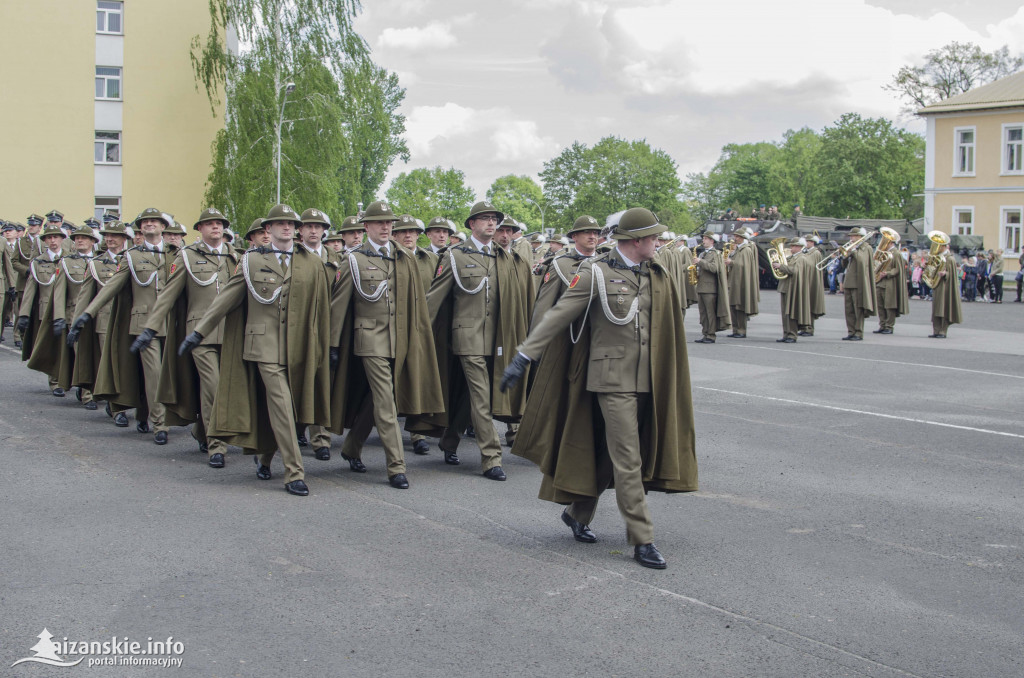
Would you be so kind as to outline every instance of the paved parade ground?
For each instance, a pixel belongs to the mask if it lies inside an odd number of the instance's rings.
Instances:
[[[541,475],[534,465],[505,453],[506,483],[484,480],[473,440],[463,441],[460,467],[446,466],[435,444],[425,458],[407,451],[409,491],[388,486],[383,453],[374,434],[363,457],[370,472],[355,475],[341,459],[339,438],[327,463],[303,448],[309,498],[286,494],[279,459],[271,481],[257,481],[253,462],[233,448],[224,469],[211,469],[185,429],[172,429],[168,446],[154,446],[152,435],[114,427],[102,411],[86,412],[72,397],[52,398],[43,375],[28,370],[12,350],[11,329],[0,353],[0,469],[4,488],[0,523],[0,668],[9,676],[757,676],[895,676],[1008,677],[1024,675],[1024,304],[964,304],[965,324],[951,327],[948,340],[930,339],[930,303],[916,300],[891,337],[866,333],[863,343],[843,342],[842,296],[831,296],[815,337],[782,346],[777,293],[762,291],[761,314],[752,320],[745,341],[720,337],[715,345],[689,345],[701,490],[691,494],[649,494],[657,545],[668,561],[667,571],[646,570],[635,563],[611,492],[603,497],[594,526],[597,544],[575,543],[556,506],[535,499]],[[181,667],[87,666],[92,655],[71,669],[26,662],[45,627],[56,641],[167,640],[179,643]],[[690,340],[700,337],[695,306],[685,318]]]

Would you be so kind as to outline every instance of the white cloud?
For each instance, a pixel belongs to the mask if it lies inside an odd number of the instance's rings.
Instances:
[[[407,118],[406,131],[411,154],[415,156],[428,156],[432,145],[438,138],[443,139],[464,129],[477,114],[474,110],[449,102],[442,106],[419,106],[414,108]]]
[[[456,39],[448,22],[433,21],[422,27],[394,28],[385,28],[380,34],[377,40],[377,45],[382,48],[388,48],[398,50],[420,50],[425,48],[438,49],[446,49],[455,45]]]

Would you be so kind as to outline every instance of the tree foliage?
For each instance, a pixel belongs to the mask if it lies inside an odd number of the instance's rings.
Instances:
[[[464,173],[457,169],[437,166],[431,169],[423,168],[414,169],[407,173],[403,172],[393,179],[386,196],[396,214],[409,214],[426,222],[437,216],[443,216],[461,225],[468,216],[470,208],[474,200],[474,192],[466,186]]]
[[[544,186],[544,196],[552,207],[546,214],[547,225],[561,231],[567,230],[578,215],[589,214],[601,220],[606,215],[632,207],[643,206],[655,212],[663,222],[674,228],[685,226],[684,209],[678,199],[681,188],[675,161],[664,151],[651,148],[645,140],[629,141],[615,137],[606,137],[590,148],[579,142],[575,142],[550,161],[546,162],[540,175]]]
[[[524,224],[524,231],[535,231],[540,230],[542,223],[542,207],[544,211],[544,218],[548,215],[547,206],[542,189],[533,178],[523,175],[513,175],[509,174],[496,178],[485,195],[488,200],[504,213],[512,216]]]
[[[990,83],[1024,68],[1024,57],[1017,55],[1011,56],[1006,45],[989,54],[973,43],[954,42],[926,53],[923,66],[903,66],[884,88],[897,94],[906,105],[905,112],[913,113],[918,109],[936,102],[968,91],[976,87]]]

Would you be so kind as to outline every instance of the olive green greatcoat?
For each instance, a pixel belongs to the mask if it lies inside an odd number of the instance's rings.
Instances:
[[[782,264],[779,270],[788,276],[779,281],[778,289],[779,293],[785,295],[786,304],[783,313],[799,326],[810,326],[821,314],[814,312],[813,295],[813,289],[819,277],[818,273],[813,264],[813,259],[804,253],[798,253],[787,257],[786,263]]]
[[[53,335],[52,326],[54,318],[54,291],[63,273],[59,259],[52,261],[44,255],[30,262],[21,309],[21,315],[27,315],[30,319],[28,328],[22,336],[22,360],[26,361],[29,368],[46,374],[57,383],[69,383],[73,357],[69,359],[64,354],[70,351],[61,338]],[[66,378],[62,380],[62,367],[67,371]]]
[[[246,454],[273,452],[279,447],[270,425],[265,394],[256,363],[243,359],[247,316],[250,308],[260,303],[251,296],[240,265],[195,330],[202,334],[207,333],[224,319],[224,333],[221,354],[221,374],[207,435],[243,448]],[[289,299],[285,318],[286,364],[296,422],[303,426],[312,425],[328,426],[330,422],[329,317],[329,283],[327,269],[321,259],[302,247],[294,247],[286,280]],[[264,256],[261,247],[247,251],[242,257]],[[253,265],[260,266],[258,258]]]
[[[93,393],[95,400],[107,400],[115,412],[136,408],[136,421],[143,422],[148,419],[149,405],[146,396],[142,365],[138,355],[130,352],[129,348],[133,340],[131,332],[133,299],[131,285],[124,285],[109,303],[109,320],[101,351]]]
[[[429,340],[431,328],[427,310],[423,271],[420,257],[392,241],[395,290],[388,290],[395,316],[389,321],[394,327],[394,349],[392,373],[396,409],[399,416],[411,417],[442,412],[445,405],[434,342]],[[371,396],[361,362],[354,352],[355,307],[359,303],[355,298],[352,265],[359,266],[361,271],[378,256],[368,241],[347,256],[341,265],[331,301],[331,345],[339,348],[340,360],[331,380],[331,431],[339,434],[351,427],[363,401]],[[386,358],[383,350],[368,350],[364,355],[379,354]],[[366,289],[367,283],[365,274],[360,277]],[[378,311],[387,314],[387,308],[383,306]],[[384,300],[372,303],[387,304]]]
[[[59,266],[61,274],[57,276],[54,286],[51,322],[63,318],[69,328],[75,317],[74,313],[81,290],[90,276],[88,265],[92,258],[77,253],[61,257]],[[59,343],[60,365],[58,369],[58,382],[61,388],[68,389],[74,386],[74,375],[79,354],[85,352],[90,353],[83,358],[88,361],[92,359],[91,355],[92,347],[88,346],[84,350],[79,344],[73,349],[66,344],[67,327],[59,337],[55,337]]]
[[[89,323],[81,330],[76,347],[77,351],[71,386],[77,386],[93,391],[102,354],[103,344],[109,323],[109,306],[102,309],[94,322]],[[92,258],[88,267],[89,275],[83,283],[79,292],[75,310],[68,319],[69,324],[84,312],[98,292],[115,273],[120,259],[118,254],[113,261],[108,253]]]
[[[603,312],[594,298],[578,343],[572,344],[567,330],[559,333],[544,349],[512,453],[537,463],[543,475],[539,498],[562,504],[598,496],[613,476],[605,444],[603,421],[595,394],[587,390],[590,355],[590,327],[595,315]],[[651,296],[650,361],[651,406],[649,419],[640,424],[643,481],[646,490],[673,492],[697,491],[698,485],[693,410],[683,317],[685,268],[678,253],[660,254],[649,264]],[[606,254],[582,263],[576,293],[566,292],[558,303],[579,304],[591,291],[592,268],[615,254]],[[583,312],[571,321],[575,327]]]
[[[876,286],[877,292],[877,302],[881,308],[894,310],[897,317],[909,314],[909,296],[905,263],[897,248],[891,250],[893,259],[889,264],[884,276],[879,281]]]
[[[732,255],[728,273],[729,301],[730,305],[749,316],[756,316],[759,311],[759,277],[757,249],[753,242],[745,241]]]
[[[932,317],[945,318],[948,324],[957,324],[962,323],[962,305],[959,292],[959,268],[953,256],[948,252],[943,255],[944,260],[939,272],[945,271],[946,275],[940,278],[938,285],[932,289]]]
[[[823,273],[816,268],[818,263],[820,263],[824,257],[820,248],[816,246],[808,249],[805,253],[814,268],[814,273],[816,277],[812,280],[811,287],[812,311],[815,318],[821,317],[826,314],[825,307],[825,283]]]
[[[843,285],[845,294],[853,296],[853,303],[861,309],[864,317],[870,317],[876,315],[876,295],[874,277],[874,263],[871,248],[867,245],[863,245],[853,252],[847,259],[847,265]]]

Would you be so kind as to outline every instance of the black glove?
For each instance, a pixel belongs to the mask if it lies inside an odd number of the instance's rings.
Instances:
[[[69,330],[66,342],[68,346],[74,346],[78,339],[80,332],[84,327],[92,318],[88,313],[84,313],[74,320],[71,330]]]
[[[503,392],[515,387],[525,374],[532,361],[525,356],[519,353],[506,368],[503,374],[500,384],[500,391]]]
[[[59,337],[67,327],[66,319],[60,318],[53,321],[52,330],[53,328],[53,334],[55,337]]]
[[[331,347],[329,350],[329,364],[331,371],[335,370],[340,362],[340,348],[336,347]]]
[[[16,324],[16,328],[20,333],[24,333],[28,328],[30,320],[29,316],[19,316]]]
[[[129,351],[134,354],[137,353],[149,345],[156,334],[154,330],[146,328],[141,332],[129,347]]]
[[[10,287],[7,291],[6,293],[8,296],[12,301],[16,299],[17,297],[17,289],[14,287]]]
[[[195,347],[199,346],[203,338],[201,334],[193,330],[180,345],[178,349],[178,355],[182,356],[192,351]]]

